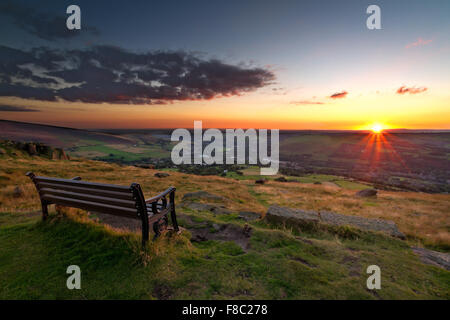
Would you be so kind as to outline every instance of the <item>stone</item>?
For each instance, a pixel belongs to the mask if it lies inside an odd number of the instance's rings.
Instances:
[[[22,188],[23,187],[17,186],[16,186],[13,191],[12,196],[15,198],[19,198],[23,196],[24,192]]]
[[[361,197],[376,197],[377,195],[377,190],[373,189],[363,189],[365,190],[361,190],[356,193],[356,196]]]
[[[243,211],[239,212],[239,218],[243,219],[244,220],[249,221],[256,220],[261,218],[261,215],[259,213],[253,212],[246,212]]]
[[[162,172],[158,172],[154,174],[155,177],[162,178],[170,176],[168,173]]]
[[[183,207],[198,211],[209,211],[213,213],[214,214],[222,215],[223,214],[229,214],[232,212],[231,211],[223,206],[219,206],[214,204],[205,203],[191,202],[183,202],[182,205]]]
[[[209,193],[210,192],[202,191],[196,191],[198,192],[193,192],[187,193],[183,195],[182,201],[193,199],[204,200],[218,201],[222,201],[226,199],[224,197]]]
[[[265,180],[263,179],[258,179],[260,180],[256,180],[255,183],[256,184],[265,184]]]
[[[27,152],[31,155],[35,155],[37,154],[36,145],[32,143],[29,143],[27,147]]]
[[[334,226],[349,226],[368,231],[383,232],[391,236],[402,239],[406,238],[404,234],[398,230],[397,226],[393,221],[355,216],[345,215],[337,213],[322,211],[318,213],[313,211],[307,211],[298,209],[286,208],[272,205],[268,210],[265,217],[268,221],[272,223],[301,228],[307,226],[315,226],[319,224]]]
[[[368,218],[357,216],[346,215],[332,212],[321,211],[319,214],[322,223],[329,225],[342,226],[346,225],[355,227],[359,229],[378,232],[378,231],[383,232],[395,237],[402,239],[406,239],[405,235],[399,231],[396,225],[393,221],[373,218]]]
[[[275,181],[280,182],[288,182],[288,180],[283,176],[276,178]]]
[[[412,247],[413,252],[420,256],[421,261],[426,264],[432,265],[443,268],[447,270],[450,270],[450,254],[448,253],[444,253],[431,250],[423,248]]]
[[[273,205],[268,208],[265,218],[268,222],[276,224],[282,224],[297,227],[301,227],[308,224],[317,225],[319,222],[319,218],[316,212],[310,211],[305,211],[297,209],[286,208]]]

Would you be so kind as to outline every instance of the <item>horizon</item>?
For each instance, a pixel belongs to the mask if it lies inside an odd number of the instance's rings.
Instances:
[[[374,126],[383,129],[450,130],[449,86],[450,60],[450,25],[444,10],[450,3],[446,1],[376,1],[381,11],[381,30],[369,30],[366,25],[368,1],[347,0],[339,2],[256,1],[217,3],[196,0],[188,3],[136,1],[132,7],[120,3],[77,1],[83,14],[81,30],[70,31],[65,29],[66,9],[70,1],[47,1],[36,3],[6,1],[0,5],[1,25],[0,55],[4,64],[0,72],[0,117],[4,119],[86,129],[140,129],[191,128],[194,120],[202,120],[206,128],[262,128],[286,130],[371,130]]]
[[[398,128],[392,128],[388,129],[382,129],[381,132],[375,132],[371,129],[301,129],[280,129],[280,132],[312,132],[335,133],[366,133],[379,134],[395,132],[396,133],[425,133],[429,132],[450,133],[450,129],[430,129],[422,128],[418,129]],[[105,127],[93,128],[71,127],[65,126],[60,126],[51,124],[34,122],[26,122],[4,119],[0,119],[0,121],[5,121],[23,124],[29,124],[42,126],[46,126],[65,129],[82,130],[95,132],[96,131],[105,131],[109,130],[114,131],[139,131],[156,130],[154,131],[163,130],[174,130],[179,128],[174,127],[158,128],[135,128],[131,127],[127,128],[109,128]],[[234,129],[241,129],[245,130],[249,129],[253,129],[257,130],[262,129],[270,129],[268,128],[248,128],[226,127],[221,128],[214,128],[219,130]],[[202,130],[211,129],[214,127],[207,127],[203,126]],[[193,126],[185,128],[189,130],[194,130]]]

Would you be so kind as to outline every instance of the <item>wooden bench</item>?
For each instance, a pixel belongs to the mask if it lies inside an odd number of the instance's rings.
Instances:
[[[31,178],[39,194],[42,206],[42,217],[44,221],[48,215],[48,205],[53,204],[57,204],[65,206],[78,208],[89,211],[114,215],[141,220],[142,224],[142,242],[144,246],[149,238],[149,226],[152,225],[155,233],[155,238],[160,235],[162,229],[167,227],[168,223],[168,214],[170,213],[172,223],[174,230],[178,232],[179,228],[176,220],[175,203],[175,187],[171,187],[158,195],[146,200],[139,184],[133,183],[129,186],[125,186],[81,181],[81,177],[76,177],[72,179],[66,179],[38,176],[29,171],[26,175]]]

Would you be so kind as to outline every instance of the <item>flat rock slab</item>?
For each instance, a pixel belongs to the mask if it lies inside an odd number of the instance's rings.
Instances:
[[[331,212],[327,212],[321,211],[320,214],[321,222],[326,224],[340,226],[344,225],[348,225],[356,227],[360,229],[371,231],[379,231],[384,232],[390,235],[399,238],[404,239],[406,238],[404,234],[398,230],[396,224],[392,221],[380,219],[368,218],[357,216],[352,216],[335,213]]]
[[[192,235],[191,242],[201,242],[210,240],[227,241],[233,241],[245,251],[250,247],[250,240],[252,233],[252,228],[247,225],[243,227],[233,224],[223,224],[213,223],[206,221],[198,221],[192,216],[183,213],[179,213],[179,222],[183,224],[189,231]]]
[[[426,264],[432,265],[443,268],[447,270],[450,270],[450,254],[446,253],[439,252],[423,248],[412,247],[413,252],[420,256],[421,261]]]
[[[253,212],[248,212],[242,211],[238,213],[240,218],[245,220],[246,221],[251,221],[256,220],[261,218],[261,215],[259,213]]]
[[[195,242],[199,242],[211,240],[228,241],[232,241],[239,245],[245,252],[250,246],[250,241],[252,230],[245,227],[243,228],[239,226],[232,224],[214,224],[213,227],[214,231],[213,232],[208,228],[197,228],[187,229],[191,232],[192,236],[191,241]]]
[[[311,211],[307,211],[276,206],[270,206],[266,214],[265,219],[271,223],[288,225],[296,227],[300,227],[306,224],[319,224],[319,217],[316,212]]]
[[[196,191],[198,192],[193,192],[187,193],[183,195],[182,201],[198,199],[199,200],[219,201],[223,201],[227,200],[223,197],[218,195],[212,194],[208,192],[204,191]]]
[[[231,212],[230,210],[225,207],[221,205],[206,203],[192,202],[188,201],[190,202],[182,202],[181,206],[192,210],[201,211],[209,211],[215,214],[230,214]]]
[[[286,225],[296,226],[300,227],[305,224],[323,224],[337,226],[342,226],[346,225],[369,231],[381,231],[398,238],[405,239],[405,235],[399,231],[395,223],[388,220],[377,219],[346,215],[330,212],[319,212],[288,208],[276,206],[270,206],[266,214],[266,218],[269,222],[276,223],[282,223]]]
[[[364,197],[362,198],[371,197],[376,197],[378,192],[377,190],[373,189],[365,189],[358,191],[355,195],[358,197]]]

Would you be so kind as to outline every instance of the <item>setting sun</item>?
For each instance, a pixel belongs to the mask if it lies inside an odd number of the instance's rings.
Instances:
[[[375,133],[381,133],[384,128],[383,127],[381,124],[374,124],[371,128],[371,130]]]

